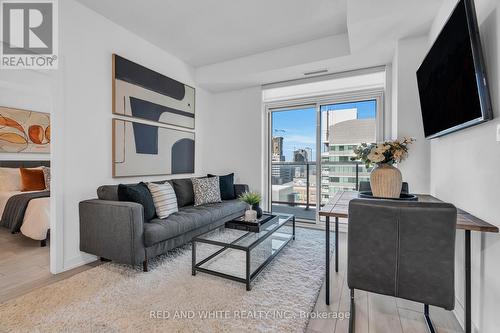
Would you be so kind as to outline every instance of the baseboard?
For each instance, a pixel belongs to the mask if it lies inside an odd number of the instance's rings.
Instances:
[[[452,312],[456,318],[463,330],[464,328],[464,309],[462,305],[458,300],[456,297],[455,302],[455,307],[453,311],[452,309]]]
[[[64,266],[62,271],[57,273],[59,273],[73,269],[78,267],[95,261],[98,260],[98,257],[88,254],[82,254],[82,255],[75,257],[72,258],[64,261]]]

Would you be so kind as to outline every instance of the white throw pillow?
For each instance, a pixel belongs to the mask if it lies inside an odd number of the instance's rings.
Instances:
[[[22,187],[21,176],[19,168],[5,168],[1,167],[0,170],[0,191],[21,191]]]
[[[151,193],[157,216],[161,219],[167,218],[170,215],[178,211],[177,200],[175,192],[172,186],[167,182],[163,184],[147,183],[148,188]]]
[[[202,178],[192,178],[194,197],[195,202],[193,206],[197,206],[205,204],[221,202],[221,196],[219,182],[219,178],[217,175],[216,177]]]

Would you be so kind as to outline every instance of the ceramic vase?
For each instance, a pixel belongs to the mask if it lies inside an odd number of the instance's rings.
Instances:
[[[252,205],[252,209],[256,211],[257,213],[257,218],[258,218],[262,217],[263,213],[262,209],[260,207],[259,203]]]
[[[370,175],[370,184],[373,196],[377,197],[386,198],[399,198],[400,196],[402,185],[402,175],[399,169],[396,168],[392,165],[383,163],[376,166],[372,171]]]

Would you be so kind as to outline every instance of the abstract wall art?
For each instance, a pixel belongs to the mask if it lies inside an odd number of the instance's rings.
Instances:
[[[0,153],[50,153],[51,132],[50,123],[50,114],[46,113],[17,109],[6,107],[0,107]]]
[[[113,76],[112,80],[113,84],[113,114],[133,117],[191,129],[195,128],[195,89],[191,87],[117,55],[113,53]]]
[[[113,119],[113,177],[139,176],[194,173],[195,147],[195,135],[193,132],[152,125],[119,119]]]

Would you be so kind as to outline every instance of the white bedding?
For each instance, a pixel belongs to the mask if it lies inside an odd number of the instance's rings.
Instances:
[[[40,198],[32,199],[29,203],[26,210],[22,226],[21,227],[21,232],[26,236],[36,240],[41,240],[45,239],[48,230],[50,226],[50,198],[46,197],[47,198]],[[14,195],[28,192],[14,191],[10,191],[8,192],[0,192],[0,217],[1,217],[5,208],[8,199]],[[38,192],[37,190],[32,192]]]

